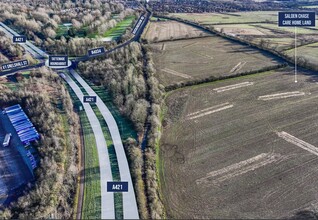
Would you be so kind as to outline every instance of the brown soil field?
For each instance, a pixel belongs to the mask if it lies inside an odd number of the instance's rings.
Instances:
[[[149,25],[146,30],[145,34],[143,34],[143,39],[147,39],[150,42],[154,42],[179,39],[188,38],[200,37],[210,35],[203,31],[193,27],[189,25],[184,24],[180,22],[172,21],[162,21],[158,22],[150,22]]]
[[[270,35],[275,34],[269,30],[260,28],[261,27],[256,27],[252,25],[248,24],[229,24],[227,25],[215,25],[213,26],[216,30],[224,33],[228,35],[248,35],[259,36]]]
[[[154,59],[157,72],[157,76],[162,84],[166,86],[188,81],[204,79],[214,75],[216,77],[234,75],[239,73],[258,70],[262,68],[279,64],[279,61],[260,51],[216,36],[211,37],[158,43],[152,44],[152,48],[154,53]]]
[[[318,183],[318,139],[317,135],[318,123],[318,77],[303,73],[299,74],[298,83],[294,83],[293,69],[284,70],[253,75],[180,89],[170,93],[166,99],[167,110],[164,121],[164,126],[160,149],[160,181],[164,203],[167,211],[167,218],[193,218],[244,219],[248,218],[261,219],[269,219],[289,217],[301,210],[308,210],[317,211]]]

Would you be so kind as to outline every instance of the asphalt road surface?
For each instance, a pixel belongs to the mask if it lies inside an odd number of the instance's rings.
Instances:
[[[81,77],[71,68],[69,68],[71,73],[90,95],[97,96],[97,105],[105,120],[109,128],[116,152],[117,159],[120,173],[121,181],[127,181],[129,190],[127,193],[123,193],[123,213],[124,219],[139,219],[138,209],[134,190],[130,172],[127,159],[121,139],[118,127],[114,118],[107,107],[97,95]],[[81,101],[83,105],[94,133],[97,146],[100,166],[101,182],[101,195],[102,219],[115,219],[114,197],[113,193],[107,193],[107,182],[112,180],[112,176],[110,162],[108,154],[107,145],[99,122],[91,107],[88,103],[83,103],[83,93],[73,80],[68,76],[66,76],[66,81],[71,87]],[[139,41],[142,33],[148,22],[151,15],[150,10],[145,13],[145,19],[136,33],[136,35],[128,41],[113,48],[107,51],[103,56],[113,52],[135,41]],[[38,59],[48,56],[45,52],[41,50],[28,41],[26,44],[23,44],[24,48],[34,57]],[[18,68],[0,73],[0,76],[12,74],[18,71],[41,67],[45,65],[44,62],[31,66]],[[8,36],[19,35],[0,21],[0,30],[3,30]],[[84,56],[78,58],[74,61],[72,66],[76,67],[79,61],[87,61],[93,57]]]
[[[117,124],[113,116],[105,104],[93,90],[81,77],[75,70],[71,69],[70,68],[70,72],[75,79],[77,80],[90,96],[97,96],[97,102],[96,104],[108,126],[113,142],[115,148],[119,169],[121,181],[128,182],[128,192],[123,194],[123,213],[124,219],[139,219],[139,214],[134,190],[132,180],[128,163]]]
[[[68,76],[66,76],[65,80],[70,86],[77,96],[81,101],[83,105],[93,131],[95,138],[97,148],[98,152],[100,171],[101,195],[101,219],[115,219],[114,195],[112,192],[107,192],[107,181],[113,181],[111,170],[110,159],[109,160],[108,150],[105,138],[99,121],[89,103],[83,103],[83,97],[84,95],[81,90],[73,80]]]
[[[21,44],[21,46],[23,46],[27,52],[29,52],[34,58],[39,59],[40,59],[44,57],[48,57],[48,54],[38,48],[28,41],[24,44]],[[4,24],[5,23],[0,22],[0,30],[4,32],[5,32],[6,35],[12,39],[12,36],[19,36],[19,34]]]
[[[106,56],[111,53],[121,48],[126,46],[131,43],[135,41],[139,41],[144,29],[146,26],[150,18],[151,14],[151,12],[147,10],[147,11],[144,16],[145,16],[145,20],[144,21],[138,30],[135,36],[129,40],[109,50],[104,54],[97,56],[96,57]],[[31,55],[37,59],[40,59],[44,57],[48,57],[49,55],[31,43],[27,41],[27,43],[22,45]],[[44,61],[40,63],[32,66],[29,66],[18,68],[3,72],[0,72],[0,76],[3,76],[12,74],[19,71],[24,71],[40,67],[45,65]],[[4,31],[9,38],[10,36],[10,38],[14,35],[18,35],[17,33],[1,22],[0,23],[0,30]],[[82,61],[86,61],[95,57],[90,57],[87,55],[85,56],[76,58],[73,62],[73,63],[72,67],[76,67],[79,62]]]

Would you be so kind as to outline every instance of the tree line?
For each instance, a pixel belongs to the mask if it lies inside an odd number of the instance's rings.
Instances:
[[[160,139],[160,107],[163,101],[164,88],[159,83],[155,76],[155,70],[149,48],[144,48],[145,54],[143,54],[141,44],[134,42],[108,55],[108,59],[99,58],[89,61],[79,63],[79,69],[85,78],[91,81],[95,84],[104,86],[111,93],[114,102],[122,114],[128,117],[133,123],[140,137],[145,136],[145,127],[149,124],[149,132],[147,132],[147,143],[144,153],[141,149],[140,142],[132,139],[128,139],[125,144],[127,154],[129,159],[138,202],[140,215],[142,219],[146,219],[150,218],[154,219],[163,217],[163,207],[159,197],[156,166],[156,156],[159,137]]]
[[[21,105],[41,136],[40,140],[34,144],[38,151],[40,162],[38,167],[35,171],[36,180],[34,184],[25,189],[24,195],[20,197],[17,201],[13,202],[5,209],[0,212],[0,218],[28,219],[49,218],[71,218],[73,214],[73,206],[78,172],[77,163],[77,150],[79,146],[79,121],[78,116],[74,113],[71,99],[69,95],[58,76],[44,66],[43,68],[31,71],[29,80],[18,76],[22,80],[20,89],[16,91],[11,90],[5,86],[1,89],[0,98],[0,106],[3,107],[15,104]],[[68,125],[67,129],[64,124]]]
[[[79,56],[84,54],[75,54],[73,46],[86,48],[96,44],[95,35],[103,36],[106,31],[114,27],[128,16],[134,16],[135,18],[139,16],[139,12],[128,8],[119,2],[97,0],[87,1],[61,1],[60,5],[55,1],[43,0],[36,4],[17,2],[0,2],[0,20],[10,26],[15,28],[19,33],[27,36],[28,40],[34,41],[37,46],[42,47],[50,53],[61,53],[67,50],[70,56]],[[84,38],[85,40],[81,41],[77,39],[73,40],[74,37]],[[102,42],[98,44],[107,45],[107,42]],[[126,35],[131,32],[129,30]],[[66,48],[63,50],[60,48]]]
[[[4,32],[0,31],[0,52],[1,50],[0,57],[0,64],[10,61],[14,60],[19,59],[23,56],[24,52],[24,48],[21,46],[17,44],[12,44],[12,39],[7,38]]]

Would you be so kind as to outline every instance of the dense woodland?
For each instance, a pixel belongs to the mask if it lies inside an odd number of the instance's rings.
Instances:
[[[0,31],[0,52],[1,50],[0,57],[0,64],[7,62],[12,60],[19,59],[23,56],[24,52],[24,48],[18,44],[12,44],[12,39],[7,38],[4,32]]]
[[[71,218],[73,211],[73,200],[75,193],[78,170],[77,165],[77,150],[79,146],[79,121],[78,117],[73,111],[73,107],[71,99],[61,81],[59,77],[45,67],[32,71],[28,80],[19,75],[17,78],[22,81],[22,88],[17,91],[13,91],[1,84],[0,103],[1,107],[18,103],[22,106],[40,134],[41,138],[35,145],[38,150],[40,159],[39,167],[35,170],[36,180],[35,184],[29,188],[25,190],[25,194],[15,202],[11,203],[8,208],[0,212],[0,218],[30,219],[41,218]]]
[[[229,1],[223,0],[225,1],[219,0],[202,0],[198,1],[194,0],[165,0],[163,1],[150,1],[150,5],[154,12],[161,13],[194,13],[217,12],[228,12],[247,11],[270,10],[279,10],[285,8],[293,9],[298,7],[297,3],[290,1],[263,1],[247,0],[235,1],[227,0]]]
[[[101,84],[109,89],[114,99],[115,104],[118,106],[121,112],[126,115],[134,122],[136,130],[140,133],[143,132],[145,123],[147,118],[147,108],[149,107],[149,103],[146,99],[146,91],[147,87],[145,79],[143,75],[142,67],[142,57],[140,45],[137,43],[133,43],[128,46],[120,49],[109,55],[109,58],[105,59],[99,58],[92,61],[82,62],[79,65],[80,72],[87,78],[91,80],[96,84]]]
[[[114,27],[121,21],[128,16],[133,16],[138,17],[139,12],[126,7],[120,3],[110,1],[106,2],[99,0],[93,0],[89,1],[66,1],[62,4],[53,1],[39,1],[39,4],[4,3],[0,1],[0,21],[1,21],[17,30],[21,34],[26,35],[28,39],[34,41],[36,45],[42,47],[49,52],[54,53],[67,54],[70,56],[79,56],[84,54],[76,48],[82,48],[86,55],[87,48],[104,45],[109,46],[110,42],[97,42],[94,38],[99,35],[101,38],[106,31]],[[123,38],[123,40],[131,36],[129,28]],[[66,23],[72,25],[68,27],[62,26]],[[67,34],[63,33],[67,28]]]

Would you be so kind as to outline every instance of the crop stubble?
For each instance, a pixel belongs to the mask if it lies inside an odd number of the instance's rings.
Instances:
[[[168,112],[165,119],[166,123],[162,139],[161,158],[163,162],[164,173],[161,177],[164,199],[169,217],[180,218],[280,218],[293,215],[298,209],[308,209],[316,203],[318,174],[316,170],[318,163],[318,156],[309,151],[318,146],[318,139],[316,133],[318,126],[318,86],[315,82],[314,76],[299,75],[299,83],[294,84],[291,70],[279,72],[268,73],[241,79],[228,80],[220,82],[178,90],[170,95],[166,101]],[[233,107],[190,120],[189,117],[203,113],[200,111],[226,103],[235,103]],[[292,94],[296,91],[303,92],[302,96],[292,96],[281,99],[258,100],[259,97],[275,94]],[[249,82],[254,84],[244,87],[235,87],[245,82]],[[233,88],[219,93],[216,88]]]

